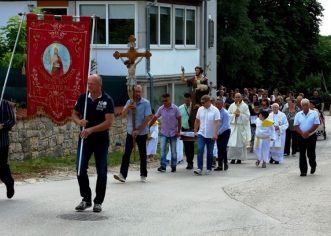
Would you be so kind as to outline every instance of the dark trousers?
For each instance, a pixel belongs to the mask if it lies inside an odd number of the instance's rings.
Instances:
[[[292,148],[292,155],[296,153],[297,152],[298,140],[298,133],[297,135],[296,131],[292,131],[289,129],[287,129],[286,132],[285,148],[284,151],[285,154],[290,155],[290,148]]]
[[[316,155],[315,151],[316,147],[316,142],[317,138],[316,134],[312,134],[308,139],[303,139],[302,137],[298,135],[300,152],[299,165],[301,173],[307,173],[308,165],[307,167],[307,163],[306,152],[309,160],[309,164],[311,168],[315,168],[317,166],[316,161]]]
[[[184,146],[184,150],[186,158],[186,160],[188,164],[188,165],[192,165],[193,166],[194,162],[193,164],[194,154],[194,141],[183,141]],[[182,128],[182,131],[189,131],[186,129]]]
[[[145,135],[138,135],[136,138],[136,143],[138,147],[139,151],[140,161],[140,175],[143,176],[147,177],[147,154],[146,148],[147,134]],[[125,151],[123,156],[121,165],[120,172],[123,176],[125,179],[127,176],[129,167],[130,159],[131,154],[133,149],[133,136],[129,134],[127,134],[126,140]]]
[[[10,169],[8,163],[8,158],[9,146],[4,146],[6,147],[0,147],[0,180],[7,186],[13,185],[14,184],[14,180],[12,177]]]
[[[232,130],[228,129],[218,136],[217,142],[218,154],[218,165],[219,167],[223,167],[223,164],[228,164],[227,151],[227,146],[229,139],[231,131]]]
[[[96,192],[96,196],[94,199],[94,204],[101,204],[103,203],[106,191],[107,179],[107,157],[109,144],[108,140],[91,140],[87,141],[84,141],[81,163],[80,173],[79,177],[77,174],[77,177],[80,189],[80,193],[84,200],[82,201],[91,202],[91,198],[92,194],[89,184],[89,180],[87,172],[88,166],[89,161],[93,153],[94,154],[96,166],[97,173]],[[78,154],[77,163],[77,171],[78,169],[78,164],[80,148],[80,143],[79,141],[77,156]]]

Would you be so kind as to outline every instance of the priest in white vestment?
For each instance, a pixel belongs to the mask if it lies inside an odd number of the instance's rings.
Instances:
[[[274,121],[275,133],[275,138],[273,142],[271,142],[270,155],[270,163],[280,164],[279,163],[283,162],[286,134],[286,130],[289,126],[288,121],[286,116],[283,112],[279,111],[279,106],[277,103],[273,103],[271,107],[272,107],[272,111],[269,116],[269,120],[270,119]]]
[[[231,164],[234,164],[236,159],[238,164],[240,164],[242,160],[247,160],[247,147],[250,143],[251,138],[250,115],[249,108],[247,104],[243,102],[242,98],[240,93],[235,93],[235,102],[231,104],[228,110],[229,114],[231,133],[228,144],[229,149],[228,152],[228,158],[231,159]]]

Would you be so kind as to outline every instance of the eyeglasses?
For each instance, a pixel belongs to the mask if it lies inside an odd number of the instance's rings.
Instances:
[[[167,102],[167,100],[162,100],[162,104],[163,103]]]

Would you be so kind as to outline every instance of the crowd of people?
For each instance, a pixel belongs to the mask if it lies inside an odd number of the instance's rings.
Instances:
[[[221,88],[218,95],[215,99],[206,94],[200,94],[199,99],[194,101],[197,97],[194,93],[184,93],[183,102],[179,107],[171,101],[171,96],[166,93],[161,96],[162,104],[155,113],[151,110],[149,102],[143,95],[142,86],[136,85],[133,89],[133,99],[129,99],[123,109],[121,115],[127,117],[127,135],[124,153],[119,173],[112,177],[125,184],[127,178],[130,156],[135,144],[138,145],[140,160],[140,177],[142,182],[147,182],[147,161],[155,158],[158,142],[160,143],[160,166],[156,169],[161,173],[166,172],[169,165],[172,173],[176,173],[178,162],[182,160],[184,153],[187,161],[187,170],[192,170],[195,175],[200,176],[204,174],[209,176],[214,171],[226,171],[229,167],[228,158],[231,164],[240,164],[247,159],[247,150],[255,153],[258,167],[262,161],[262,168],[267,167],[267,162],[277,164],[283,162],[285,155],[289,155],[291,148],[293,157],[300,150],[299,166],[300,170],[300,176],[306,176],[308,168],[307,161],[308,156],[311,174],[315,173],[317,167],[315,150],[316,144],[316,130],[320,122],[318,113],[312,105],[318,106],[322,109],[322,99],[314,92],[315,99],[307,100],[302,93],[295,98],[293,92],[284,98],[276,89],[269,98],[264,90],[244,89],[242,93],[237,89],[228,93]],[[77,206],[76,210],[84,210],[92,204],[83,198],[82,202]],[[195,142],[197,143],[197,161],[196,168],[194,168]],[[196,68],[197,75],[201,75],[201,68]],[[206,157],[206,166],[204,169],[204,157]]]
[[[267,167],[267,161],[271,164],[278,164],[284,161],[284,156],[290,155],[295,156],[298,151],[300,152],[299,162],[300,176],[307,176],[308,167],[306,154],[308,156],[311,174],[315,173],[317,167],[315,150],[316,146],[316,130],[320,123],[319,112],[324,110],[324,101],[318,94],[315,90],[313,96],[308,100],[302,92],[296,98],[292,92],[282,96],[276,88],[270,97],[264,89],[244,88],[242,92],[238,89],[228,91],[222,85],[218,91],[217,97],[213,98],[206,94],[206,90],[198,87],[198,83],[190,80],[194,87],[204,91],[204,94],[184,93],[183,102],[179,107],[172,102],[169,94],[162,94],[162,104],[154,114],[148,100],[144,98],[142,86],[136,84],[133,88],[133,96],[127,102],[123,109],[121,115],[127,118],[127,132],[125,148],[119,173],[112,177],[125,184],[129,169],[130,157],[135,145],[138,145],[140,160],[140,175],[142,183],[147,181],[147,161],[155,158],[158,142],[160,143],[160,165],[156,170],[162,173],[166,172],[168,164],[174,174],[177,170],[177,165],[185,153],[187,164],[186,169],[192,170],[195,175],[200,176],[204,174],[209,175],[214,171],[225,171],[229,169],[229,159],[231,164],[240,164],[247,159],[247,151],[256,152],[256,166]],[[77,152],[77,177],[82,201],[76,206],[75,211],[83,211],[92,206],[92,192],[89,185],[89,179],[87,171],[90,158],[94,154],[97,172],[96,194],[93,208],[93,212],[101,212],[106,191],[107,179],[107,159],[109,143],[109,131],[114,119],[114,103],[112,98],[102,90],[102,79],[98,74],[88,76],[88,94],[82,94],[78,99],[73,111],[72,119],[81,129]],[[8,133],[15,122],[14,112],[4,99],[0,105],[0,179],[7,185],[7,198],[12,198],[14,194],[14,183],[8,164],[8,150],[9,146]],[[207,80],[201,76],[202,69],[197,66],[195,80]],[[194,170],[195,141],[197,145],[197,164]],[[206,166],[204,171],[204,157],[206,157]]]

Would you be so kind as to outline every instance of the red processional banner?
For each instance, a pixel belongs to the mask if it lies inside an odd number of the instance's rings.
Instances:
[[[27,14],[27,116],[33,116],[39,114],[43,114],[47,115],[56,123],[63,123],[71,116],[73,108],[78,97],[81,93],[85,92],[86,88],[88,74],[91,22],[91,17],[80,17],[45,15]]]

